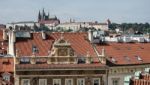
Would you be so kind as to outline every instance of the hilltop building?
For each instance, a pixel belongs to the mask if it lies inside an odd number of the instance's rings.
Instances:
[[[109,30],[109,24],[108,20],[105,24],[105,21],[104,23],[100,23],[96,21],[94,22],[75,22],[74,20],[70,20],[70,22],[61,23],[55,28],[63,28],[65,30],[69,30],[70,29],[74,31],[79,31],[85,28],[90,29],[94,29],[98,30],[107,31]]]
[[[60,20],[55,16],[51,16],[48,14],[50,13],[46,14],[44,8],[41,13],[39,10],[38,18],[38,22],[40,25],[44,25],[48,27],[50,29],[52,29],[59,24],[60,24]]]

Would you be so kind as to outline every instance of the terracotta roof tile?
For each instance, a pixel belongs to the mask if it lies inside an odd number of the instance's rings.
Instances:
[[[31,56],[32,54],[32,44],[37,46],[38,50],[39,48],[39,53],[37,53],[37,56],[48,56],[48,50],[52,48],[52,45],[54,41],[59,39],[61,37],[61,33],[52,33],[47,35],[47,39],[45,40],[42,39],[41,34],[42,33],[32,33],[32,39],[22,40],[22,39],[20,40],[18,39],[15,45],[16,47],[16,49],[18,49],[21,57],[22,56]],[[64,33],[63,35],[65,40],[68,40],[69,43],[71,43],[71,47],[75,50],[76,53],[82,55],[86,55],[86,54],[89,50],[89,54],[92,56],[96,56],[96,55],[91,44],[90,44],[88,40],[87,40],[84,38],[88,35],[85,33]]]
[[[97,45],[96,48],[98,49],[99,53],[101,53],[101,49],[104,48],[106,52],[107,58],[107,59],[111,61],[112,58],[116,60],[115,64],[139,64],[146,63],[150,63],[150,58],[149,53],[150,47],[150,43],[133,43],[135,44],[127,43],[108,43],[108,45]],[[139,55],[139,59],[138,61],[138,57]],[[125,58],[128,57],[128,59]]]

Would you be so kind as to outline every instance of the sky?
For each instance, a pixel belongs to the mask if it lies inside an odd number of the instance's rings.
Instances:
[[[118,23],[136,23],[134,22],[141,23],[150,22],[150,0],[0,0],[0,23],[4,24],[12,22],[27,21],[37,21],[38,12],[44,8],[46,12],[49,12],[52,16],[56,15],[60,20],[62,22],[66,22],[70,20],[70,18],[73,19],[75,19],[75,21],[91,21],[106,22],[107,19],[109,19],[113,22]]]

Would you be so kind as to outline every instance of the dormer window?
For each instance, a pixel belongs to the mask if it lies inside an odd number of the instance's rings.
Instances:
[[[38,46],[32,45],[32,53],[34,54],[39,52],[38,48],[36,47]]]

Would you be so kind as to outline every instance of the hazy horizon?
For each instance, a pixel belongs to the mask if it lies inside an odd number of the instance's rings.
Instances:
[[[64,22],[69,21],[70,17],[71,19],[75,19],[77,21],[93,21],[104,22],[109,18],[112,22],[119,23],[143,23],[147,22],[150,23],[150,10],[147,9],[150,8],[149,2],[150,4],[150,0],[0,0],[0,25],[1,23],[4,24],[13,22],[26,21],[37,21],[38,12],[44,8],[47,14],[49,11],[50,15],[55,15],[59,18],[61,22]]]

